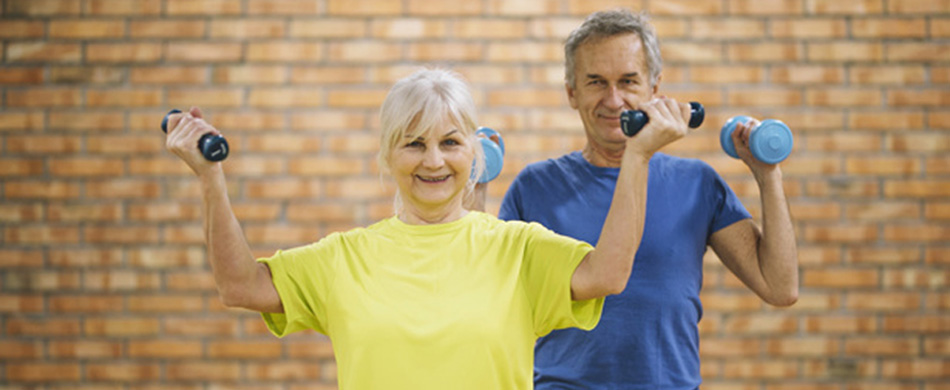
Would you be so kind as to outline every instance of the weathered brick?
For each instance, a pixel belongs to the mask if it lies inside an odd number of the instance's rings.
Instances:
[[[14,62],[79,62],[82,54],[81,49],[81,45],[73,43],[26,42],[14,42],[5,44],[5,57],[7,61]]]
[[[125,34],[125,23],[122,21],[108,20],[52,20],[49,25],[49,37],[56,39],[80,39],[84,40],[95,39],[109,39],[122,38]]]
[[[805,4],[807,12],[818,14],[832,14],[836,15],[845,14],[855,14],[860,15],[879,14],[883,12],[883,3],[879,0],[858,0],[847,2],[840,2],[832,0],[806,0]]]
[[[242,45],[238,43],[210,43],[189,43],[170,42],[167,46],[166,53],[166,58],[170,61],[191,62],[219,63],[224,62],[235,62],[242,59],[243,51]]]
[[[42,38],[45,33],[45,24],[41,21],[17,20],[2,20],[0,23],[0,38]]]
[[[926,37],[927,31],[927,21],[922,18],[905,19],[903,18],[873,18],[867,19],[861,18],[853,21],[851,27],[852,34],[856,37],[861,38],[922,38]]]
[[[81,12],[80,3],[72,0],[10,0],[5,2],[5,13],[18,16],[22,15],[29,16],[75,15],[77,15]]]
[[[164,38],[168,39],[187,38],[200,38],[206,35],[207,28],[207,22],[199,20],[182,20],[173,19],[169,20],[133,20],[130,22],[129,33],[131,38]]]
[[[327,0],[326,4],[327,10],[326,12],[330,15],[365,16],[381,16],[386,15],[390,16],[400,14],[404,11],[402,2],[397,2],[382,0],[364,0],[356,2],[341,0]]]
[[[408,0],[407,11],[412,14],[439,16],[462,15],[475,15],[482,14],[485,10],[483,2],[447,2],[439,0]],[[342,3],[344,1],[338,0]]]
[[[98,43],[96,44],[88,44],[85,48],[85,59],[87,62],[100,63],[140,63],[155,62],[162,58],[162,45],[154,43]]]
[[[170,15],[180,16],[183,15],[236,15],[242,13],[242,2],[227,0],[166,0],[166,12]]]
[[[161,13],[162,0],[142,0],[131,2],[123,0],[91,0],[85,3],[82,11],[86,14],[116,16],[122,15],[137,16],[154,16]]]
[[[211,38],[220,39],[253,39],[260,38],[275,39],[284,37],[287,29],[284,21],[271,19],[240,19],[238,20],[212,20],[210,26],[210,34]]]

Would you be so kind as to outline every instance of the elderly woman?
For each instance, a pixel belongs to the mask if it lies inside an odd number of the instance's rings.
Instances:
[[[669,99],[644,108],[652,117],[642,141],[627,149],[618,185],[602,236],[596,247],[552,232],[538,224],[504,222],[482,212],[464,209],[478,176],[482,152],[477,141],[474,103],[466,85],[452,71],[422,70],[396,83],[382,105],[380,167],[397,183],[396,215],[363,228],[331,234],[314,243],[283,251],[255,261],[229,203],[221,163],[206,161],[194,146],[202,134],[219,132],[202,119],[199,109],[170,117],[167,148],[184,160],[197,175],[202,187],[208,254],[223,303],[260,312],[271,332],[280,337],[302,329],[314,329],[332,339],[342,389],[532,389],[533,346],[536,338],[561,327],[593,328],[598,323],[604,296],[624,290],[643,229],[648,156],[662,144],[685,133],[689,110]]]

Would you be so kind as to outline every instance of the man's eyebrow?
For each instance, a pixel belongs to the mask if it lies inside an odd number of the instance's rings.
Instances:
[[[626,73],[622,75],[622,77],[627,78],[634,78],[638,76],[640,72],[633,72],[629,73]],[[599,79],[604,78],[604,77],[598,74],[588,74],[586,75],[588,79]]]

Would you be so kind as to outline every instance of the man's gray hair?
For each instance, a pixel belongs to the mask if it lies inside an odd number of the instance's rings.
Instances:
[[[568,36],[565,45],[565,69],[566,81],[571,88],[575,88],[575,54],[579,46],[588,41],[610,37],[623,34],[635,33],[640,37],[644,51],[647,68],[649,75],[649,83],[652,88],[657,84],[662,68],[662,60],[656,33],[645,12],[635,14],[625,9],[614,9],[595,12],[588,16],[582,24]]]

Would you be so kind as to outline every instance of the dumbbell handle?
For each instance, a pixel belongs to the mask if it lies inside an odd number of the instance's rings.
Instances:
[[[645,112],[641,110],[624,110],[621,115],[621,128],[626,136],[631,137],[635,135],[649,122],[649,118]],[[697,102],[690,102],[691,114],[688,126],[692,128],[697,128],[704,122],[705,112],[703,105]]]
[[[199,139],[198,146],[206,160],[214,162],[223,160],[228,156],[229,150],[229,146],[226,140],[223,136],[208,133],[205,134]],[[177,109],[173,109],[166,114],[161,123],[161,128],[163,132],[167,133],[167,127],[169,116],[173,114],[181,113],[181,111]]]

